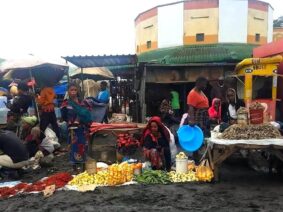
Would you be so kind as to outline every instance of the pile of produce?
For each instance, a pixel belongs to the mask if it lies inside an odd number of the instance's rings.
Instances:
[[[95,174],[89,174],[86,172],[84,172],[74,177],[72,181],[69,182],[69,185],[80,187],[80,186],[87,185],[107,186],[107,185],[111,186],[123,184],[127,182],[128,182],[132,181],[134,169],[137,167],[140,167],[140,164],[129,164],[125,162],[125,163],[118,164],[114,164],[108,167],[108,170],[99,171]]]
[[[73,177],[68,173],[62,172],[64,173],[58,173],[43,179],[31,184],[25,183],[21,183],[13,187],[4,187],[0,188],[0,198],[4,198],[13,196],[20,193],[40,192],[41,192],[47,187],[53,185],[55,185],[56,189],[58,189],[64,187]]]
[[[158,170],[146,170],[140,175],[136,175],[134,178],[135,181],[141,184],[167,184],[171,182],[169,175],[164,171]]]
[[[77,186],[79,187],[85,185],[89,185],[93,184],[101,186],[106,185],[107,185],[108,181],[108,172],[106,171],[100,171],[96,174],[88,174],[86,171],[80,174],[79,174],[72,179],[68,184],[73,186]]]
[[[129,164],[126,162],[124,163],[111,165],[108,169],[109,176],[108,177],[108,185],[110,185],[110,186],[122,184],[127,182],[132,181],[133,178],[134,168],[133,164]]]
[[[169,173],[170,181],[175,183],[184,182],[189,182],[198,181],[197,176],[196,178],[196,173],[193,171],[188,171],[188,173],[177,173],[173,171],[172,171]]]
[[[280,134],[279,130],[270,124],[261,124],[259,125],[233,125],[226,129],[219,138],[221,139],[234,140],[247,140],[251,139],[255,140],[264,139],[281,138],[281,134]]]
[[[139,146],[139,141],[134,138],[133,137],[128,134],[130,133],[125,133],[123,134],[118,134],[117,144],[118,150],[118,151],[120,154],[129,156],[135,153],[136,150]]]
[[[180,153],[176,155],[176,159],[187,159],[188,158],[184,152],[180,152]]]

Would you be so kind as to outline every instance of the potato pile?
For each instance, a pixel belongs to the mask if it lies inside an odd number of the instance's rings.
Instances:
[[[196,174],[194,171],[188,171],[188,173],[177,173],[173,171],[172,171],[169,173],[170,181],[175,183],[178,182],[178,183],[181,182],[189,182],[198,181],[198,177],[197,179]]]

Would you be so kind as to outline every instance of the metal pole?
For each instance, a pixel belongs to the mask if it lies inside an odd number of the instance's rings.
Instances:
[[[35,112],[38,119],[38,122],[40,122],[40,119],[38,107],[35,97],[33,99],[35,107]],[[31,69],[29,69],[30,79],[33,80],[33,78],[32,74]],[[33,94],[35,94],[35,90],[33,82],[32,84],[32,88]]]
[[[141,100],[142,110],[142,122],[145,123],[146,121],[145,117],[146,115],[146,110],[145,97],[146,81],[146,75],[147,69],[146,64],[144,67],[142,79],[141,89],[140,93],[141,92],[140,96]]]
[[[84,95],[84,83],[83,85],[84,80],[83,77],[84,79],[83,74],[83,68],[81,68],[81,81],[82,85],[81,90],[83,98],[83,100],[85,96]]]

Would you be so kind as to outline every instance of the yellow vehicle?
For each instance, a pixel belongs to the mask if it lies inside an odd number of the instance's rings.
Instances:
[[[235,70],[237,78],[242,81],[244,93],[243,97],[245,101],[247,106],[255,101],[262,103],[266,105],[266,111],[270,116],[270,120],[276,120],[276,106],[278,101],[277,96],[278,88],[277,90],[278,81],[278,77],[283,76],[278,73],[278,67],[281,62],[283,62],[283,57],[279,55],[278,56],[266,58],[251,58],[245,59],[239,63],[237,65]]]

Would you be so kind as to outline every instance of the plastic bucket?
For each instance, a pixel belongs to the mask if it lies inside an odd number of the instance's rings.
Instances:
[[[176,173],[185,173],[185,175],[188,171],[188,159],[177,159],[176,157]]]
[[[9,110],[10,109],[4,108],[0,108],[0,124],[7,124],[7,117]]]
[[[264,120],[264,110],[262,109],[251,109],[249,110],[250,114],[250,123],[253,124],[262,124]]]

